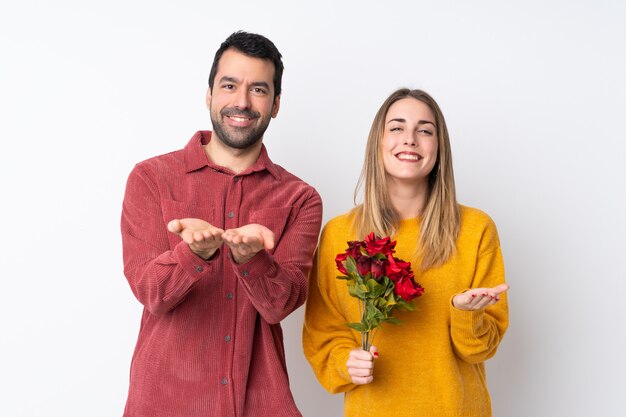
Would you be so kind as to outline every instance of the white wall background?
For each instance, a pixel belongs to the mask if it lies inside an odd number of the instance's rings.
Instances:
[[[439,101],[450,127],[460,202],[487,210],[499,226],[510,285],[511,326],[497,356],[487,364],[495,416],[623,416],[626,387],[625,289],[626,131],[626,3],[618,0],[432,1],[277,2],[265,1],[168,1],[2,0],[0,7],[0,231],[0,416],[122,416],[130,362],[142,311],[123,278],[119,222],[125,179],[135,162],[182,147],[196,130],[211,128],[203,97],[213,53],[230,32],[240,29],[261,33],[272,39],[283,53],[286,67],[281,111],[264,138],[272,159],[317,187],[325,202],[324,221],[351,208],[353,188],[360,170],[366,136],[377,107],[393,89],[403,86],[426,89]],[[294,395],[305,417],[342,415],[342,396],[330,396],[319,387],[302,354],[300,342],[302,308],[284,322],[288,362]]]

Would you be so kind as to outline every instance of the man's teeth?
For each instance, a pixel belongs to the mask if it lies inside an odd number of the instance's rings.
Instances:
[[[398,159],[405,160],[415,160],[415,161],[419,160],[419,156],[418,155],[410,154],[401,154],[397,155]]]
[[[230,116],[231,119],[238,122],[243,122],[248,120],[249,119],[244,117]]]

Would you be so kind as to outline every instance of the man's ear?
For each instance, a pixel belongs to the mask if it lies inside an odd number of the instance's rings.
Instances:
[[[206,95],[206,103],[207,109],[211,110],[210,109],[211,97],[211,89],[212,88],[208,87]]]
[[[279,95],[274,98],[273,108],[272,109],[271,117],[274,118],[277,116],[280,106],[280,101],[281,95]]]

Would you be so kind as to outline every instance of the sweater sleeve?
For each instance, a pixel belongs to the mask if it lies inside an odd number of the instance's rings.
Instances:
[[[455,353],[463,360],[473,364],[483,362],[494,356],[501,340],[508,327],[508,305],[506,293],[503,293],[499,302],[480,311],[464,311],[450,306],[451,321],[450,325],[451,337]],[[477,254],[476,266],[471,288],[488,288],[496,286],[505,282],[504,273],[504,266],[497,231],[494,223],[490,220],[484,229],[481,237]]]
[[[347,241],[349,236],[340,231],[333,230],[328,224],[322,233],[318,249],[315,254],[309,284],[309,294],[306,305],[303,332],[303,345],[304,353],[321,385],[331,393],[336,393],[349,391],[355,387],[348,374],[346,364],[350,351],[358,346],[357,333],[346,326],[349,321],[344,315],[340,306],[337,291],[337,272],[334,258],[341,249],[337,249],[332,242]]]
[[[121,216],[121,226],[125,275],[136,298],[153,314],[164,314],[178,306],[198,281],[214,273],[214,261],[205,261],[194,254],[183,240],[171,249],[169,244],[167,227],[164,221],[157,188],[150,174],[141,167],[137,165],[128,178]]]

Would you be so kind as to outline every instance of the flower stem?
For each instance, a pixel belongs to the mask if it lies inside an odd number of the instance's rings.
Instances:
[[[366,326],[366,319],[367,307],[366,300],[362,299],[360,304],[361,318],[361,323]],[[366,351],[370,350],[369,349],[369,331],[365,331],[361,333],[362,339],[362,349]]]

